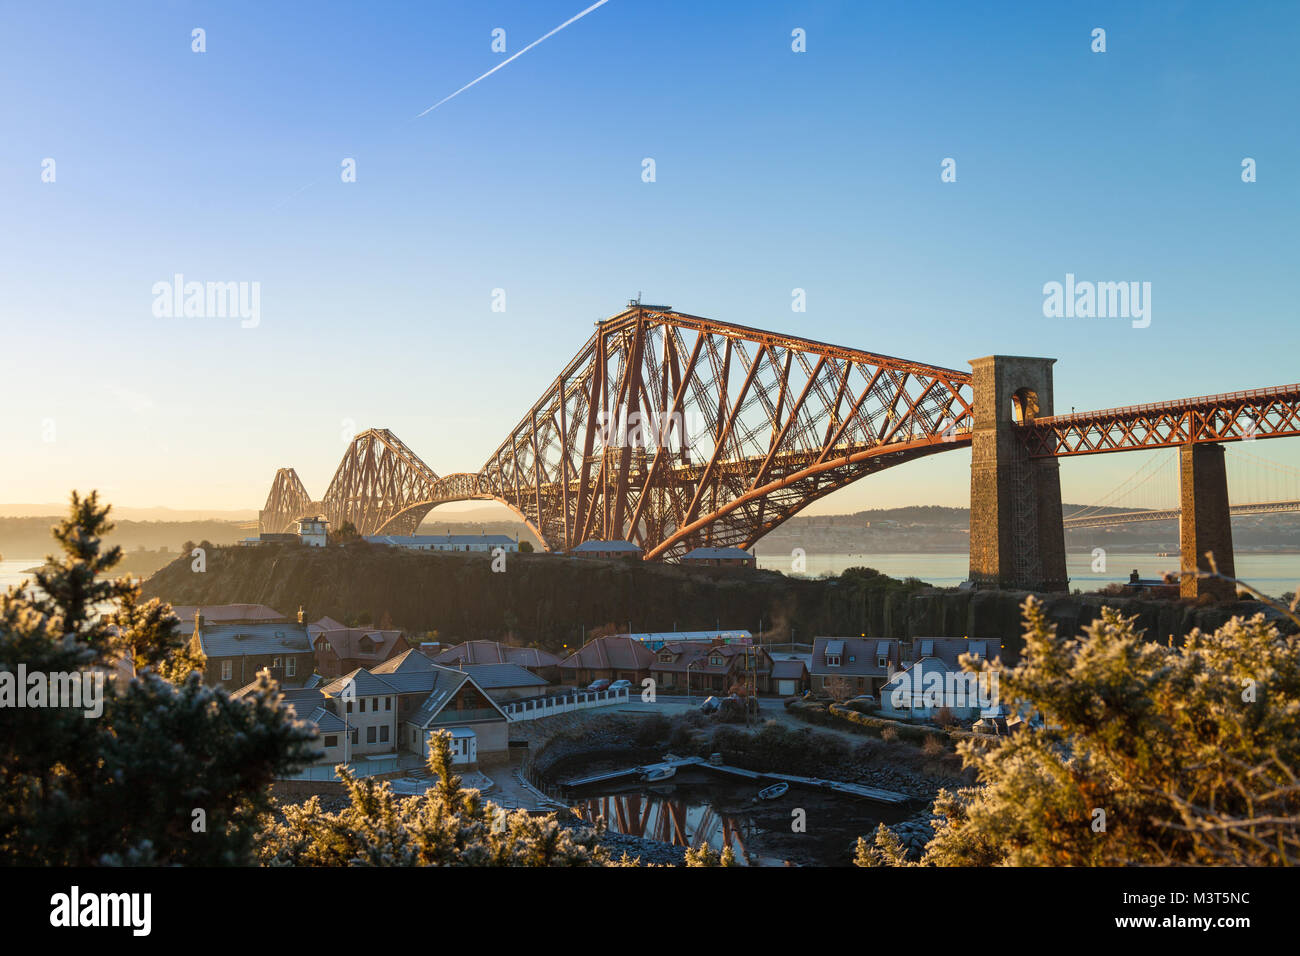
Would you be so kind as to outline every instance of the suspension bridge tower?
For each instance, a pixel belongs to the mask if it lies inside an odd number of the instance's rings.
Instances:
[[[1017,425],[1053,413],[1053,359],[996,355],[972,360],[974,421],[972,440],[970,514],[970,580],[978,587],[1025,590],[1058,591],[1068,590],[1059,468],[1056,458],[1030,458],[1028,446],[1017,433]]]

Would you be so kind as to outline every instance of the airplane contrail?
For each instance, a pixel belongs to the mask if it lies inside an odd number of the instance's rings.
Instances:
[[[418,114],[415,118],[420,118],[452,99],[544,41],[603,5],[610,0],[600,0],[564,22],[517,52],[490,70]]]

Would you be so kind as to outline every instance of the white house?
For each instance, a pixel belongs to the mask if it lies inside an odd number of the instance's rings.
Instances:
[[[491,552],[498,548],[508,552],[518,552],[518,541],[506,535],[489,535],[482,533],[478,535],[374,535],[366,536],[365,541],[374,544],[389,545],[413,550],[471,552]]]
[[[296,522],[299,541],[304,545],[315,547],[325,547],[327,543],[327,523],[322,517],[303,517]]]
[[[925,657],[903,670],[896,672],[880,688],[880,715],[885,717],[931,719],[942,709],[959,718],[969,718],[998,703],[996,674],[967,672],[951,668],[939,657]]]

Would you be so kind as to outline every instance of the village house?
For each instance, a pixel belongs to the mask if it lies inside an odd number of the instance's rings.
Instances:
[[[348,732],[350,728],[345,720],[334,713],[327,705],[328,699],[319,687],[311,688],[280,688],[283,695],[282,705],[291,711],[294,716],[315,726],[318,734],[317,747],[323,751],[313,763],[318,766],[332,766],[350,761],[352,754]],[[250,693],[258,686],[255,680],[232,693],[231,697],[240,698]]]
[[[732,687],[748,687],[752,676],[755,692],[760,694],[772,692],[772,659],[764,649],[742,644],[717,644],[707,645],[695,642],[671,642],[663,645],[655,653],[650,672],[659,693],[675,693],[698,692],[708,694],[731,693]]]
[[[409,645],[400,630],[379,630],[363,628],[320,628],[309,624],[308,629],[315,655],[315,666],[318,673],[328,678],[337,677],[362,667],[373,667],[408,649]]]
[[[701,642],[706,645],[714,643],[725,643],[753,644],[753,638],[751,632],[741,629],[733,630],[712,630],[632,633],[613,635],[620,637],[627,637],[645,644],[651,650],[657,650],[665,644],[672,642]]]
[[[449,648],[441,649],[432,656],[436,663],[451,666],[510,663],[526,668],[552,684],[560,679],[560,656],[537,648],[520,647],[487,640],[474,640],[461,643]]]
[[[203,674],[204,683],[229,689],[240,688],[254,680],[256,674],[265,667],[279,684],[289,687],[301,685],[315,667],[315,657],[301,609],[298,621],[230,619],[211,623],[202,610],[195,610],[190,650],[199,651],[207,658]]]
[[[803,659],[796,657],[786,657],[773,660],[771,677],[777,694],[783,696],[800,696],[808,689],[808,674],[807,667]]]
[[[306,546],[326,548],[328,541],[327,521],[321,516],[299,518],[296,522],[296,531],[300,543]]]
[[[634,543],[624,540],[588,540],[569,550],[568,554],[581,558],[619,559],[640,560],[643,556],[643,549]]]
[[[457,763],[493,762],[508,759],[508,716],[468,672],[437,664],[415,650],[409,650],[375,667],[374,674],[397,692],[397,716],[402,749],[427,757],[430,731],[445,729],[453,732],[453,757]]]
[[[508,553],[518,552],[518,540],[505,535],[489,535],[481,533],[477,535],[452,534],[438,535],[369,535],[364,538],[370,544],[387,545],[411,550],[449,552],[491,552],[499,548]]]
[[[655,659],[654,654],[644,644],[626,637],[610,637],[595,638],[561,661],[560,668],[563,680],[582,688],[597,680],[606,679],[613,681],[626,679],[637,685],[648,676]]]
[[[875,695],[883,684],[900,665],[900,646],[897,640],[847,637],[843,638],[815,637],[811,662],[808,668],[813,692],[819,695],[842,699],[866,694]]]
[[[895,718],[932,719],[943,712],[953,717],[964,719],[979,715],[983,710],[995,704],[990,687],[980,675],[951,666],[940,657],[924,656],[908,667],[896,673],[881,687],[879,703],[881,716]]]
[[[397,689],[365,668],[359,668],[320,687],[334,713],[346,721],[350,729],[351,757],[392,752],[397,749]]]

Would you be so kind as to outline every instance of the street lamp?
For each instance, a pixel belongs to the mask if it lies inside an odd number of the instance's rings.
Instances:
[[[690,668],[696,664],[702,662],[703,658],[702,658],[688,662],[686,670],[687,686],[687,705],[689,706],[691,702],[690,673]]]

